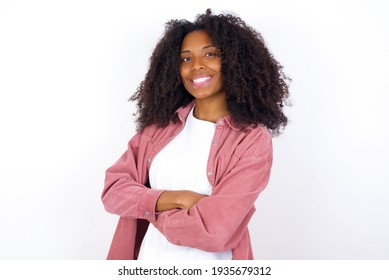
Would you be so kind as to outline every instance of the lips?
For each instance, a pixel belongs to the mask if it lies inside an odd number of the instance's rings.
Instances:
[[[192,85],[196,87],[200,87],[205,85],[209,83],[209,82],[212,78],[212,76],[204,76],[200,77],[197,77],[191,80],[190,80]]]

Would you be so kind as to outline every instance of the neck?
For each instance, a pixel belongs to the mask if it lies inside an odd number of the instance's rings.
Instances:
[[[196,99],[196,105],[194,111],[194,117],[198,119],[215,123],[220,118],[229,115],[228,107],[225,98],[218,100],[208,100]]]

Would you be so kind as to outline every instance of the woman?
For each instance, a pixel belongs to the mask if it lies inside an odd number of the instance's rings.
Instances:
[[[268,51],[261,36],[239,18],[231,15],[213,15],[208,8],[205,14],[199,15],[193,23],[185,20],[173,20],[167,23],[165,33],[153,52],[149,69],[144,80],[132,98],[138,105],[138,132],[129,142],[128,149],[116,163],[107,170],[102,200],[107,211],[121,216],[108,254],[109,259],[254,259],[247,225],[255,210],[254,204],[259,194],[266,186],[269,179],[272,160],[272,135],[278,134],[288,123],[282,108],[288,96],[288,87],[281,67]]]

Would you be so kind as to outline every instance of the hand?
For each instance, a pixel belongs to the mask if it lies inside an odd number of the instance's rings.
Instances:
[[[166,191],[162,193],[158,199],[156,206],[156,211],[158,212],[170,210],[175,209],[189,209],[195,205],[199,201],[203,198],[207,197],[207,195],[203,195],[192,191],[184,190],[178,191]]]
[[[190,209],[202,199],[209,196],[205,195],[191,191],[186,190],[184,191],[180,191],[179,202],[178,200],[179,208],[182,209]]]

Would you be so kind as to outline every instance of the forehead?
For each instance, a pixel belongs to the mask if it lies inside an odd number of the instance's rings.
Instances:
[[[213,41],[211,37],[207,31],[203,30],[196,30],[187,34],[184,38],[181,46],[181,50],[192,49],[199,47],[197,48],[202,48],[203,46],[212,45]]]

